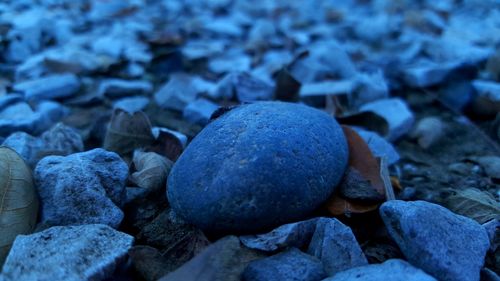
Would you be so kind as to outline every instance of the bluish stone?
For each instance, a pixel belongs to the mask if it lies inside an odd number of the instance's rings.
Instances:
[[[80,88],[81,84],[77,76],[73,74],[58,74],[56,75],[52,75],[32,80],[25,81],[14,85],[14,90],[23,93],[26,100],[46,100],[70,97],[77,93]]]
[[[168,179],[168,198],[174,211],[186,220],[207,231],[244,233],[261,231],[304,218],[323,203],[333,193],[343,174],[347,164],[348,152],[345,136],[337,122],[328,114],[304,105],[279,102],[259,102],[240,106],[226,113],[211,123],[191,142],[175,164]]]
[[[314,257],[306,254],[295,248],[293,248],[285,252],[263,259],[255,261],[249,264],[243,273],[242,280],[247,281],[272,281],[276,280],[299,281],[317,281],[321,280],[327,276],[320,261]]]
[[[485,256],[490,244],[487,232],[483,226],[473,220],[453,213],[444,207],[424,201],[407,202],[398,200],[392,200],[383,204],[380,209],[381,216],[389,233],[398,245],[402,252],[411,264],[425,271],[440,280],[447,281],[480,281],[480,271],[484,264]]]
[[[126,200],[126,194],[125,183],[128,176],[128,165],[116,154],[99,148],[85,152],[72,154],[68,156],[48,156],[39,161],[34,172],[34,176],[41,203],[41,221],[51,225],[75,225],[99,223],[116,228],[120,225],[124,215],[120,208]]]

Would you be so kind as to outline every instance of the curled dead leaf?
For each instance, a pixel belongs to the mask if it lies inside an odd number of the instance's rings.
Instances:
[[[0,147],[0,268],[1,268],[13,242],[17,235],[31,233],[36,223],[38,208],[38,201],[32,176],[32,172],[21,157],[13,150],[7,147]]]
[[[154,141],[154,137],[151,131],[152,128],[149,119],[146,114],[140,111],[132,114],[120,109],[115,109],[111,118],[110,124],[105,137],[103,147],[107,150],[113,151],[121,155],[126,155],[131,153],[136,149],[145,147],[151,145]]]
[[[133,157],[133,162],[137,170],[131,176],[132,181],[137,184],[137,186],[149,189],[150,191],[154,191],[165,187],[167,177],[172,167],[173,163],[168,159],[154,152],[149,152],[135,151]]]
[[[495,218],[500,219],[500,206],[493,196],[486,192],[473,188],[458,191],[445,199],[444,203],[447,208],[456,213],[473,219],[482,224]]]

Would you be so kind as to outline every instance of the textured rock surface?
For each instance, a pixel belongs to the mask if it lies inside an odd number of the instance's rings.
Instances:
[[[437,281],[437,280],[423,271],[402,260],[392,259],[380,264],[374,264],[355,268],[341,272],[332,277],[322,280],[325,281],[401,281]]]
[[[383,204],[380,209],[380,213],[389,233],[396,242],[409,262],[427,272],[440,280],[458,281],[463,280],[478,281],[480,277],[480,271],[483,266],[485,256],[490,244],[485,228],[473,220],[453,213],[444,207],[423,201],[408,202],[393,200]]]
[[[219,232],[249,232],[261,230],[303,218],[327,199],[334,190],[345,170],[348,155],[346,140],[338,123],[327,114],[306,106],[296,104],[276,102],[261,102],[248,105],[243,105],[223,115],[209,125],[194,139],[174,165],[168,180],[168,198],[175,212],[188,221],[205,230]]]
[[[317,223],[316,229],[311,241],[307,252],[311,255],[316,257],[321,261],[328,276],[332,276],[336,273],[355,267],[363,266],[368,264],[367,260],[350,228],[336,219],[320,218]]]
[[[125,182],[128,176],[128,168],[126,164],[117,154],[101,149],[95,149],[87,152],[73,154],[65,157],[59,156],[52,156],[46,157],[39,162],[35,169],[35,179],[41,202],[41,221],[53,225],[65,225],[99,223],[114,227],[118,227],[123,218],[123,213],[118,206],[121,206],[125,199]]]
[[[115,230],[105,225],[95,224],[91,225],[54,227],[35,234],[18,236],[14,242],[13,246],[4,266],[0,280],[30,281],[35,280],[73,280],[77,281],[86,280],[102,280],[111,276],[119,262],[125,258],[133,243],[133,237],[129,235]]]
[[[285,252],[263,259],[250,263],[243,273],[242,279],[245,281],[272,281],[276,280],[299,281],[317,281],[321,280],[327,276],[320,261],[313,257],[306,254],[295,248],[293,248]]]

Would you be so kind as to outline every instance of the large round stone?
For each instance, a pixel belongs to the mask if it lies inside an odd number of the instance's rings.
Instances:
[[[196,136],[176,162],[169,176],[167,196],[174,211],[182,218],[204,230],[213,233],[246,233],[260,231],[286,223],[302,219],[322,204],[332,193],[343,175],[348,159],[348,147],[341,128],[334,118],[325,113],[313,108],[298,104],[278,102],[259,102],[252,104],[242,105],[226,113],[208,125]]]

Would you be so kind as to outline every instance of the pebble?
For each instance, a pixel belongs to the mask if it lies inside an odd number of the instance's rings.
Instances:
[[[255,261],[249,264],[243,273],[242,280],[247,281],[272,281],[276,280],[299,281],[319,281],[326,277],[327,275],[320,261],[312,256],[306,254],[295,248],[293,248],[282,253],[263,259]]]
[[[206,99],[198,99],[188,104],[184,109],[183,114],[184,119],[188,120],[188,121],[202,125],[206,125],[209,121],[212,114],[220,107],[216,104]]]
[[[105,224],[115,228],[119,227],[124,215],[120,208],[126,198],[125,182],[128,176],[128,166],[117,154],[99,148],[84,152],[72,154],[68,156],[49,156],[42,159],[37,165],[34,172],[34,176],[41,202],[41,221],[50,225],[74,225],[96,223]]]
[[[406,103],[406,102],[399,98],[390,98],[388,99],[382,99],[363,105],[360,109],[361,112],[368,111],[373,112],[382,117],[388,122],[389,126],[389,131],[386,137],[389,141],[394,141],[401,137],[408,132],[409,132],[413,125],[415,119],[413,114]]]
[[[399,154],[392,144],[383,138],[377,133],[359,128],[354,128],[354,129],[368,145],[371,151],[375,157],[385,157],[387,160],[387,164],[390,165],[394,164],[399,161],[400,157]]]
[[[390,235],[398,245],[402,252],[411,264],[420,268],[440,280],[469,281],[479,281],[480,271],[484,264],[485,256],[490,244],[485,228],[473,220],[453,213],[447,209],[438,205],[422,201],[407,202],[398,200],[393,200],[385,203],[381,206],[380,213]]]
[[[134,81],[119,79],[107,79],[100,82],[98,90],[99,96],[105,96],[111,98],[118,98],[126,96],[139,95],[146,95],[152,92],[153,86],[149,81],[135,80]]]
[[[398,281],[436,281],[438,280],[423,271],[413,266],[404,260],[394,259],[390,259],[381,264],[374,264],[353,268],[339,273],[329,278],[322,280],[325,281]]]
[[[146,97],[140,96],[137,96],[133,97],[127,97],[119,99],[114,102],[113,107],[114,109],[117,108],[121,109],[131,114],[135,113],[136,112],[145,110],[148,105],[151,101]]]
[[[318,207],[328,198],[339,182],[346,167],[348,154],[346,140],[338,123],[327,114],[307,106],[280,102],[260,102],[240,106],[219,117],[202,130],[188,146],[174,165],[168,180],[168,199],[174,211],[186,220],[204,230],[218,232],[253,232],[301,219]]]
[[[216,96],[228,99],[231,99],[235,95],[239,102],[249,102],[265,100],[271,100],[274,94],[274,90],[273,86],[264,81],[257,78],[246,72],[233,72],[226,75],[223,79],[219,81],[215,90]]]
[[[127,258],[127,252],[132,246],[134,240],[132,236],[115,230],[106,225],[94,224],[76,226],[55,226],[43,231],[29,235],[18,235],[4,265],[0,279],[7,281],[58,280],[78,281],[89,280],[103,280],[111,276],[117,266]]]
[[[75,95],[79,91],[81,84],[77,76],[73,74],[58,74],[47,76],[40,78],[21,82],[14,85],[13,89],[18,92],[23,93],[26,100],[47,100],[67,98]]]

